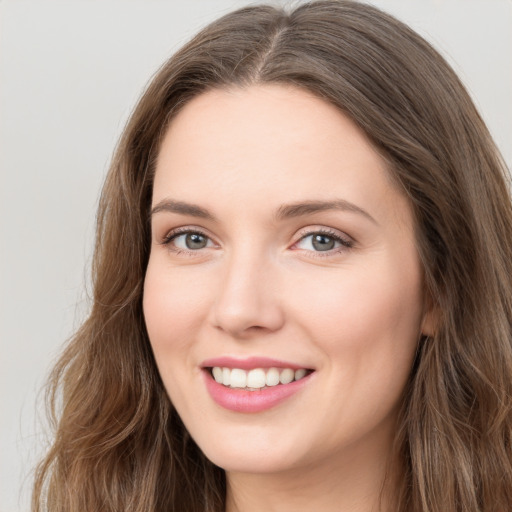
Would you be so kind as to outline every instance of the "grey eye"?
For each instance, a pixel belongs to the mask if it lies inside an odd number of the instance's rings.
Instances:
[[[201,233],[193,232],[186,232],[172,237],[172,243],[175,247],[179,249],[190,250],[199,250],[213,245],[209,238]]]
[[[302,238],[297,245],[299,248],[313,251],[318,252],[328,251],[340,246],[341,244],[339,240],[336,237],[321,233],[313,233]]]
[[[188,249],[200,249],[206,247],[207,243],[207,239],[205,236],[195,233],[190,233],[185,235],[185,243]]]
[[[314,234],[312,241],[312,245],[316,250],[320,251],[324,251],[333,249],[335,245],[335,240],[331,237],[326,235],[320,234]]]

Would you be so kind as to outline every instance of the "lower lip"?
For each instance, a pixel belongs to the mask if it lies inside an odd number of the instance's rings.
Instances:
[[[232,389],[216,382],[207,369],[203,373],[208,391],[213,400],[220,406],[229,410],[242,413],[255,413],[264,411],[272,408],[289,398],[303,388],[311,378],[312,373],[297,381],[294,381],[288,384],[281,384],[254,391],[250,391],[242,389]]]

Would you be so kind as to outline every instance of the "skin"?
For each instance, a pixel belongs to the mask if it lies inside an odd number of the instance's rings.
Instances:
[[[382,492],[386,468],[397,471],[397,462],[391,455],[397,412],[421,333],[429,334],[432,322],[425,306],[421,267],[415,245],[413,216],[408,202],[391,181],[385,163],[361,130],[335,107],[299,88],[277,85],[254,86],[210,91],[190,101],[173,121],[163,141],[157,162],[153,194],[152,245],[144,289],[144,314],[155,358],[167,391],[189,432],[209,459],[226,470],[228,484],[227,511],[278,511],[368,511],[391,509],[386,486]],[[223,356],[242,358],[261,356],[288,361],[316,371],[300,391],[272,409],[257,413],[238,413],[221,408],[206,391],[201,364],[205,359]],[[350,208],[328,209],[276,220],[275,211],[285,203],[342,200],[351,204]],[[208,210],[214,219],[170,211],[160,206],[170,199],[194,204]],[[350,247],[339,243],[327,251],[318,250],[310,235],[324,229],[343,239]],[[204,232],[204,247],[187,251],[185,234],[168,241],[176,228]]]

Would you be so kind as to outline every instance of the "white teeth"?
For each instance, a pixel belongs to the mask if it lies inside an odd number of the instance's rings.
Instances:
[[[295,380],[299,380],[305,376],[306,374],[306,370],[304,369],[298,369],[300,370],[296,370],[294,376]]]
[[[260,368],[256,368],[249,371],[237,368],[213,367],[212,374],[215,381],[225,386],[229,386],[233,388],[246,388],[252,390],[275,386],[279,384],[287,384],[305,377],[308,373],[306,369],[301,369],[295,370],[288,368],[281,369],[275,368],[270,368],[267,370]]]
[[[287,384],[293,381],[294,379],[295,374],[294,370],[288,368],[283,370],[282,370],[280,374],[280,383],[283,384]]]
[[[272,387],[270,386],[275,386],[280,383],[279,382],[279,370],[276,368],[271,368],[267,371],[266,378],[266,385]]]
[[[261,388],[265,386],[266,382],[266,378],[265,373],[263,369],[252,369],[247,375],[247,387],[254,388]]]
[[[214,367],[212,370],[213,378],[214,376],[215,381],[219,383],[223,383],[223,369],[219,367]]]
[[[247,383],[247,372],[241,369],[240,369],[235,368],[231,370],[231,381],[230,383],[231,387],[238,388],[242,388],[246,387]]]

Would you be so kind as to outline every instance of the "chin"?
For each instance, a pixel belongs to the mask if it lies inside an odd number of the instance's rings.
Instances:
[[[285,444],[279,441],[267,439],[258,439],[255,433],[241,435],[236,439],[229,435],[225,437],[220,435],[210,440],[198,439],[197,443],[207,458],[216,465],[228,472],[251,473],[271,473],[284,471],[298,464],[300,455],[296,450],[297,443],[291,443],[296,446],[286,446],[290,441]]]
[[[232,450],[228,453],[223,453],[216,451],[210,456],[207,452],[205,454],[209,460],[229,473],[263,474],[264,473],[276,473],[285,471],[296,465],[291,461],[286,460],[279,456],[262,454],[256,450],[248,453],[247,451],[234,453]]]

